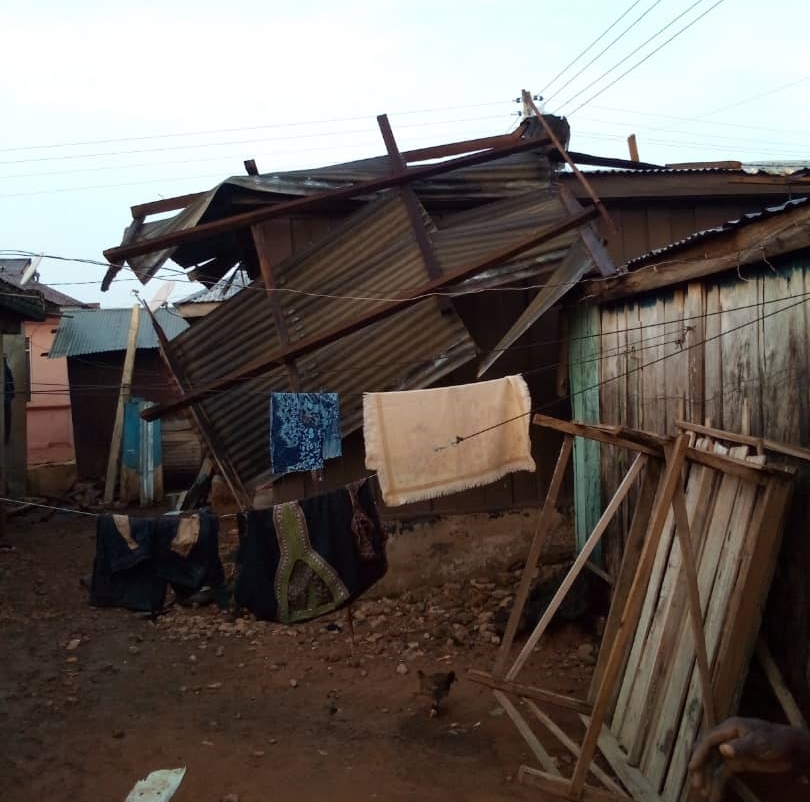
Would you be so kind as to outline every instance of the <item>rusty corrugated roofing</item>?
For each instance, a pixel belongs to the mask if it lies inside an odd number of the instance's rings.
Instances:
[[[726,232],[744,227],[770,217],[777,216],[793,209],[810,203],[810,197],[801,197],[779,205],[765,208],[760,211],[746,214],[717,226],[695,232],[679,240],[662,247],[654,249],[631,260],[626,264],[626,268],[630,271],[663,255],[676,252],[681,249],[700,241],[712,238]]]
[[[372,179],[383,178],[391,173],[388,156],[369,159],[307,170],[231,177],[195,200],[176,215],[155,221],[132,222],[121,244],[133,244],[223,218],[244,209],[246,203],[265,204],[300,196],[309,196]],[[440,207],[463,208],[521,194],[530,190],[548,187],[552,170],[549,160],[545,155],[526,152],[501,157],[492,162],[458,169],[433,178],[413,182],[412,187],[423,205],[432,210]],[[211,239],[200,245],[195,243],[127,259],[141,282],[147,282],[169,257],[186,268],[198,264],[216,253],[220,255],[233,247],[233,237],[228,237],[223,240]],[[357,196],[354,206],[379,196]],[[238,250],[234,250],[233,263],[239,258]]]
[[[392,298],[407,297],[429,281],[402,194],[392,190],[359,211],[308,249],[272,268],[278,290],[269,295],[260,281],[249,285],[172,342],[169,351],[187,387],[202,390],[283,349],[278,325],[280,321],[292,346],[389,305]],[[269,467],[267,397],[272,390],[331,391],[341,393],[344,436],[362,425],[362,392],[426,387],[473,358],[477,349],[457,314],[436,298],[428,297],[414,305],[294,360],[299,385],[293,389],[287,370],[277,368],[216,394],[199,405],[224,470],[236,488],[248,489],[266,476]],[[432,242],[439,263],[445,272],[484,262],[487,257],[513,247],[546,226],[569,217],[559,195],[544,189],[455,216],[439,230],[422,208],[422,222]],[[489,284],[515,281],[515,270],[528,274],[552,270],[567,252],[575,235],[569,232],[487,273]]]

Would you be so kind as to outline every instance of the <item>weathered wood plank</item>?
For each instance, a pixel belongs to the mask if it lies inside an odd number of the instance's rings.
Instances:
[[[711,421],[711,425],[721,428],[726,428],[723,413],[723,387],[722,354],[720,338],[721,325],[720,304],[720,295],[717,286],[708,286],[705,293],[705,340],[703,348],[704,356],[704,402],[705,420]]]
[[[555,514],[558,495],[567,471],[573,447],[573,437],[567,434],[563,441],[555,469],[535,531],[512,608],[494,666],[493,673],[497,678],[503,675],[521,616],[538,569],[538,562]]]
[[[611,651],[593,709],[591,723],[583,739],[581,755],[575,766],[571,782],[571,790],[575,798],[582,792],[588,768],[595,752],[597,740],[613,697],[615,685],[624,662],[624,653],[635,629],[644,599],[644,590],[648,583],[653,562],[669,512],[675,488],[681,477],[688,441],[686,436],[680,435],[667,453],[667,466],[660,493],[657,498],[651,518],[647,539],[640,558],[638,568]]]
[[[579,746],[547,715],[530,699],[523,699],[526,706],[539,722],[567,749],[577,758],[580,753]],[[618,794],[624,794],[624,789],[595,763],[591,763],[591,772],[607,789]]]
[[[502,691],[494,690],[493,694],[498,702],[505,711],[532,752],[546,771],[555,776],[561,777],[559,770],[551,757],[534,733],[531,728],[511,701]]]
[[[592,679],[588,698],[592,701],[601,682],[611,645],[615,637],[619,624],[635,574],[645,538],[650,516],[661,478],[661,462],[657,460],[650,460],[645,471],[634,514],[633,520],[628,533],[622,562],[612,597],[598,658]]]
[[[467,674],[467,680],[498,690],[525,698],[529,698],[559,707],[572,710],[584,714],[590,714],[592,707],[587,701],[574,698],[518,682],[499,679],[479,670],[470,669]]]
[[[572,800],[577,799],[583,802],[632,802],[629,796],[616,794],[615,792],[598,789],[585,785],[575,794],[570,789],[570,782],[564,778],[556,777],[527,766],[521,766],[518,775],[519,782],[537,787],[554,795]]]
[[[728,526],[718,552],[714,553],[710,548],[720,537],[709,537],[702,558],[702,565],[717,565],[716,577],[708,593],[701,592],[701,600],[708,599],[705,614],[705,634],[708,657],[713,666],[717,656],[723,629],[727,624],[729,604],[735,584],[741,578],[739,572],[758,489],[750,484],[741,484],[737,492]],[[689,634],[691,674],[685,705],[664,786],[663,795],[666,800],[678,800],[685,783],[688,763],[703,717],[700,682],[694,659],[694,646],[690,629]],[[751,461],[762,462],[764,458],[754,456]]]
[[[599,736],[598,745],[601,752],[617,776],[628,790],[635,800],[642,802],[662,802],[661,798],[645,776],[636,768],[630,765],[627,760],[627,755],[621,747],[613,734],[607,727],[603,726]],[[587,716],[581,715],[580,717],[585,725],[589,726],[589,720]]]
[[[644,466],[647,459],[645,455],[639,454],[584,545],[547,607],[543,614],[506,675],[506,679],[513,680],[524,666],[566,595],[583,569],[624,499]]]

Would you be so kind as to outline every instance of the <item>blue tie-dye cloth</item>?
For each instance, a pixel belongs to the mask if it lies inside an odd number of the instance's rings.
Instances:
[[[274,473],[283,474],[292,472],[317,470],[323,468],[324,460],[341,456],[342,448],[340,425],[339,398],[337,393],[272,393],[270,403],[270,434],[271,468]]]

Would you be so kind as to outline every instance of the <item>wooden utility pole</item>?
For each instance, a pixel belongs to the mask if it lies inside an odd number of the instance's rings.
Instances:
[[[139,304],[135,304],[132,309],[127,346],[113,431],[110,446],[104,493],[104,504],[112,503],[114,496],[120,458],[125,406],[130,394],[132,377],[137,346],[137,339],[139,324]]]

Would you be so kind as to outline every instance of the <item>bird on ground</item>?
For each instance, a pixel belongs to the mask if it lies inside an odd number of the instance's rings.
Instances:
[[[441,702],[448,696],[452,685],[457,679],[455,671],[426,674],[422,671],[418,669],[419,689],[419,694],[430,697],[431,701],[430,716],[434,717],[438,715]]]

